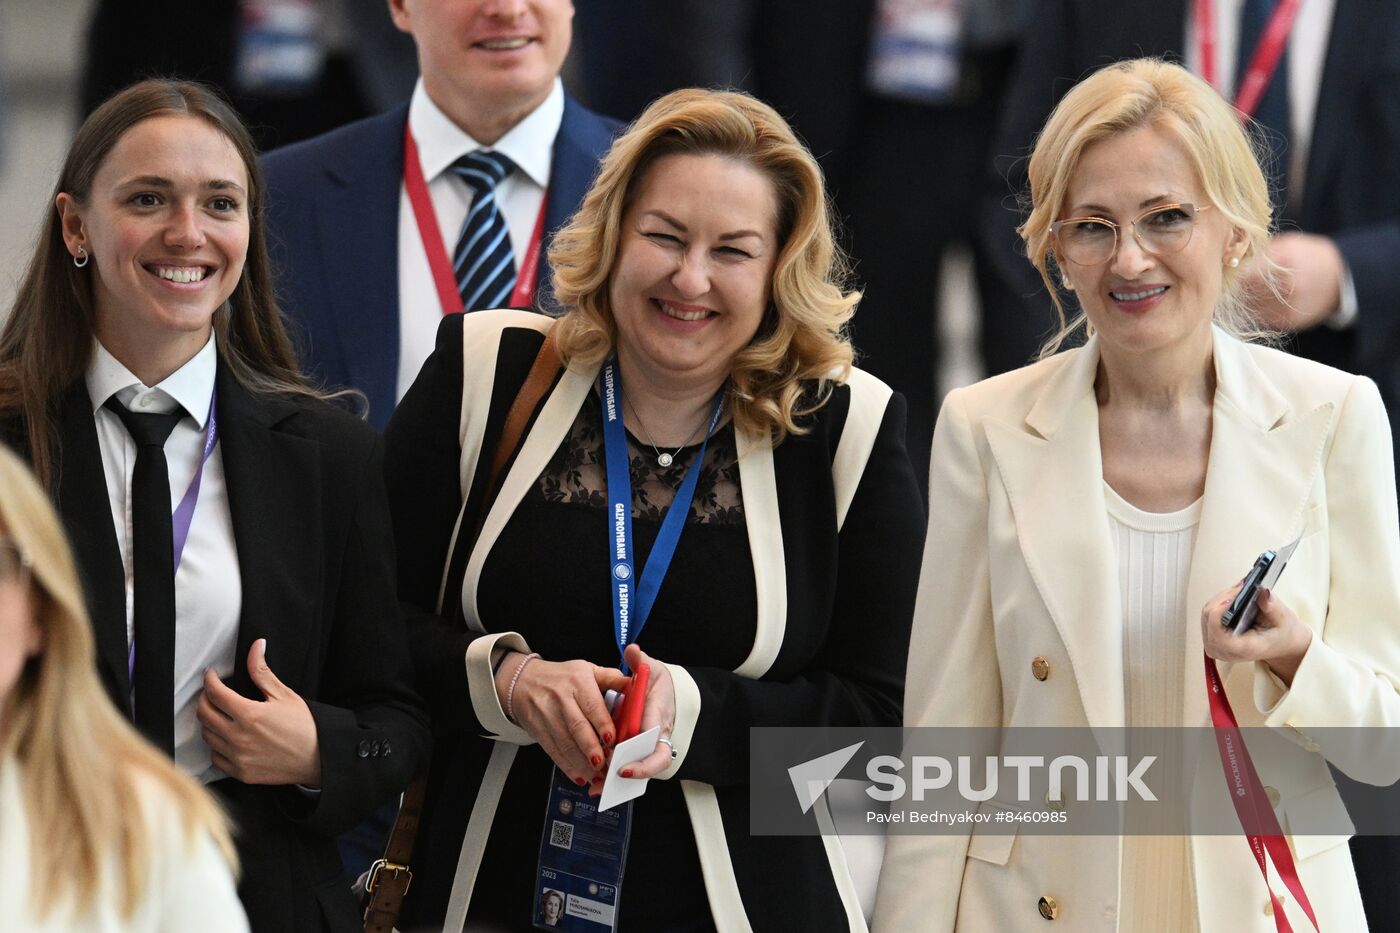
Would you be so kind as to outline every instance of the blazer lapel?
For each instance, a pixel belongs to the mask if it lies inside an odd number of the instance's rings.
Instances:
[[[1093,338],[1054,374],[1022,426],[989,421],[984,428],[1012,506],[1019,545],[1033,580],[1069,654],[1088,721],[1093,727],[1119,727],[1124,721],[1121,603],[1102,486],[1103,478],[1098,431],[1098,415],[1093,386],[1099,355]]]
[[[232,687],[246,696],[260,698],[247,673],[246,657],[254,640],[267,637],[269,664],[288,685],[301,685],[299,676],[308,647],[308,632],[316,632],[318,595],[322,587],[320,556],[324,548],[321,521],[320,446],[316,441],[278,430],[278,424],[298,410],[291,401],[253,395],[236,381],[221,359],[217,377],[219,446],[225,474],[243,595]]]
[[[592,115],[566,94],[563,115],[553,148],[550,183],[546,195],[545,231],[540,255],[547,256],[554,235],[568,220],[579,207],[598,169],[600,160],[611,144],[612,136],[604,122]],[[541,261],[535,293],[536,304],[547,309],[553,305],[552,268],[547,262]]]
[[[351,383],[376,402],[388,398],[390,409],[396,396],[399,342],[398,241],[400,194],[403,170],[403,137],[407,107],[377,119],[374,136],[353,150],[339,153],[340,158],[328,166],[317,200],[318,235],[321,259],[319,273],[324,275],[329,301],[328,324],[335,329]],[[297,274],[315,274],[315,270],[295,270]]]
[[[58,485],[58,506],[84,581],[101,670],[114,702],[130,716],[130,678],[127,629],[125,571],[121,561],[91,403],[84,380],[79,380],[65,397],[60,416],[60,439],[61,461]]]
[[[567,368],[542,407],[507,472],[500,489],[487,514],[467,565],[461,594],[466,624],[474,631],[483,632],[477,600],[481,575],[487,556],[512,515],[545,468],[572,426],[579,411],[596,383],[601,364],[595,364],[584,370]]]
[[[1261,552],[1290,542],[1302,529],[1304,509],[1319,472],[1334,408],[1330,403],[1296,414],[1251,357],[1251,349],[1216,329],[1214,350],[1217,382],[1203,510],[1197,533],[1188,585],[1186,630],[1187,656],[1184,690],[1184,724],[1205,725],[1209,719],[1206,693],[1199,611],[1211,597],[1242,576]],[[1222,679],[1228,679],[1230,665],[1221,665]]]

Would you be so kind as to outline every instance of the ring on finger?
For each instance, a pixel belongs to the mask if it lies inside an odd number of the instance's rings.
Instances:
[[[670,737],[659,737],[657,741],[666,745],[670,753],[670,757],[674,761],[678,756]]]

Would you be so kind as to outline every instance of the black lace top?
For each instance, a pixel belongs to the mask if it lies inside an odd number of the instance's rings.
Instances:
[[[581,658],[608,665],[617,665],[609,581],[611,562],[601,405],[591,394],[553,457],[512,515],[487,557],[477,598],[480,616],[491,631],[520,631],[534,651],[553,661]],[[719,426],[708,446],[688,520],[639,642],[655,658],[689,667],[737,668],[750,653],[756,629],[757,600],[732,423]],[[700,866],[679,782],[654,780],[634,807],[631,850],[622,887],[621,930],[707,929],[710,925]],[[548,758],[536,747],[525,748],[513,768],[529,778],[509,781],[501,812],[517,813],[527,829],[518,824],[500,844],[519,849],[518,858],[483,863],[476,891],[512,891],[501,898],[499,920],[520,925],[519,904],[532,902],[530,867],[536,860],[550,773]],[[683,447],[669,468],[659,468],[655,450],[628,434],[637,573],[644,567],[664,515],[700,445]],[[496,912],[474,900],[473,917]]]

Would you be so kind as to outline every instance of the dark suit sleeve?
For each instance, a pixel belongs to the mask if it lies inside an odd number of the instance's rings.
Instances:
[[[330,836],[348,830],[377,806],[403,790],[428,754],[429,734],[421,700],[414,691],[407,641],[393,590],[393,552],[388,511],[382,479],[382,447],[377,437],[358,472],[353,501],[343,504],[352,511],[341,567],[318,699],[307,701],[317,728],[321,762],[321,792],[313,799],[293,802],[290,809],[312,829]]]
[[[1391,307],[1400,285],[1400,265],[1395,260],[1400,254],[1400,221],[1390,221],[1365,227],[1344,230],[1332,235],[1350,271],[1356,292],[1358,315],[1356,319],[1358,364],[1361,373],[1375,379],[1381,387],[1388,408],[1393,411],[1400,400],[1393,393],[1396,388],[1396,353],[1400,348],[1400,318]]]
[[[809,663],[795,675],[779,679],[755,680],[715,668],[686,668],[679,681],[688,675],[699,695],[699,713],[683,759],[670,776],[724,786],[748,782],[748,768],[735,766],[748,746],[750,727],[803,726],[898,726],[901,721],[903,684],[925,520],[915,476],[904,446],[905,412],[903,397],[891,396],[874,446],[838,538],[835,592],[828,619],[788,618],[789,639],[803,637],[793,629],[803,625],[826,634]],[[788,587],[821,586],[820,581],[795,579],[789,568]],[[678,682],[678,699],[689,686]]]
[[[462,400],[463,364],[461,315],[445,317],[435,350],[393,415],[386,433],[387,454],[385,472],[399,557],[398,590],[406,621],[418,685],[432,711],[435,729],[450,728],[484,730],[473,711],[465,665],[466,650],[475,638],[450,610],[459,603],[460,571],[452,577],[458,582],[445,602],[445,618],[435,612],[453,533],[462,505],[459,477],[460,450],[458,433]],[[470,534],[472,527],[463,527],[461,534]]]

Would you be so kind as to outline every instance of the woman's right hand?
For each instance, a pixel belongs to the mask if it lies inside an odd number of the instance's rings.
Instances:
[[[602,667],[583,660],[552,662],[537,657],[527,662],[526,654],[512,652],[501,665],[494,682],[503,709],[509,709],[516,723],[537,742],[564,774],[583,787],[601,773],[615,737],[613,720],[604,700],[605,690],[625,691],[629,680],[619,669]],[[513,678],[515,682],[513,698],[510,693]]]

